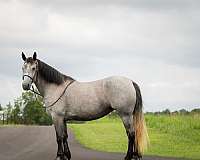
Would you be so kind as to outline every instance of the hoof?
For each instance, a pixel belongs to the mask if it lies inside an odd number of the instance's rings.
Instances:
[[[142,160],[142,157],[139,157],[134,155],[132,156],[127,156],[123,159],[126,160],[133,160],[131,159],[136,160]]]
[[[56,157],[55,160],[69,160],[71,159],[66,159],[68,158],[64,156],[63,158],[60,157]]]
[[[66,160],[70,160],[71,158],[72,157],[68,158],[66,156]]]
[[[66,160],[70,160],[71,158],[71,153],[69,152],[65,152],[65,158]]]
[[[131,155],[125,155],[127,156],[123,159],[126,160],[131,160],[133,156]]]
[[[61,160],[61,158],[60,157],[56,157],[55,160]]]
[[[133,154],[133,158],[132,156],[133,160],[142,160],[142,157],[134,155]]]

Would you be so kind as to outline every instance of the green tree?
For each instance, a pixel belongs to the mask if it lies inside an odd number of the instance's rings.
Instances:
[[[171,113],[169,109],[166,109],[162,111],[162,114],[168,114],[169,115]]]
[[[6,115],[8,123],[12,123],[12,119],[13,119],[11,114],[12,112],[12,106],[10,102],[6,105],[6,108],[5,112],[6,110]]]
[[[48,125],[52,124],[52,122],[51,118],[45,111],[43,107],[43,105],[42,98],[38,96],[36,98],[35,95],[31,92],[27,92],[22,94],[22,100],[24,105],[23,112],[23,118],[25,123],[28,124],[35,124],[44,125]]]
[[[0,111],[4,110],[3,109],[0,103]]]
[[[36,96],[31,92],[23,92],[21,96],[15,100],[14,101],[14,105],[12,106],[10,102],[6,105],[6,107],[7,119],[9,123],[13,123],[20,124],[18,123],[33,124],[44,125],[48,125],[52,124],[52,120],[50,116],[48,115],[43,107],[42,97]]]
[[[185,115],[189,113],[186,109],[182,109],[180,111],[179,109],[179,113],[182,115]]]
[[[10,115],[12,111],[12,106],[10,102],[6,105],[6,110],[8,115]]]
[[[14,101],[14,106],[11,112],[11,116],[13,117],[13,121],[15,124],[19,124],[21,122],[22,118],[21,105],[22,107],[22,101],[21,97],[15,100]]]

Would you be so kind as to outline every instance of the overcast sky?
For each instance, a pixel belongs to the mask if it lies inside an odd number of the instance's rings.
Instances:
[[[200,1],[188,0],[128,0],[101,0],[97,1],[93,0],[59,0],[55,1],[47,0],[0,0],[0,103],[4,105],[21,95],[21,78],[22,74],[21,69],[22,64],[21,51],[31,56],[35,50],[38,54],[38,58],[55,67],[60,71],[75,78],[77,81],[91,81],[113,75],[120,75],[128,77],[136,82],[140,85],[143,97],[145,111],[156,111],[168,108],[172,110],[184,108],[190,110],[200,106],[200,8]]]

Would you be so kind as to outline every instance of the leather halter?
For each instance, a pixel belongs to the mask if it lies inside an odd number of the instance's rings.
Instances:
[[[32,89],[30,88],[29,90],[36,94],[40,96],[43,96],[41,94],[35,91],[33,86],[32,83],[35,81],[33,80],[36,74],[36,81],[38,77],[38,71],[36,71],[33,77],[30,76],[26,74],[22,76],[22,80],[24,80],[24,77],[27,77],[31,79],[31,84]]]

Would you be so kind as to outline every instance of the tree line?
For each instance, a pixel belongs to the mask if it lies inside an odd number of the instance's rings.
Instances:
[[[42,99],[40,96],[35,95],[31,92],[23,92],[21,96],[18,98],[14,100],[14,104],[9,103],[4,107],[3,108],[0,103],[0,107],[0,123],[9,124],[16,124],[45,125],[51,125],[52,121],[51,116],[46,113]],[[190,111],[188,111],[185,109],[181,109],[173,112],[168,109],[162,110],[164,111],[152,112],[147,112],[144,114],[159,115],[192,115],[196,114],[200,115],[200,108],[197,108]],[[117,115],[115,111],[114,111],[107,116],[112,117],[118,116]]]
[[[165,109],[161,111],[151,112],[145,112],[145,115],[200,115],[200,108],[196,108],[190,111],[186,110],[187,109],[182,109],[174,111],[170,111],[169,109]],[[118,113],[117,115],[116,111],[111,112],[108,116],[111,118],[114,117],[118,117]]]
[[[42,98],[33,94],[32,92],[23,92],[21,96],[18,98],[14,100],[14,104],[9,103],[4,107],[3,108],[0,104],[0,110],[4,111],[2,112],[1,113],[1,121],[4,121],[4,123],[11,124],[17,124],[44,125],[50,125],[52,124],[52,120],[50,116],[46,113],[43,102],[42,103]]]
[[[162,115],[195,115],[193,114],[197,115],[196,114],[200,115],[200,108],[196,108],[190,111],[186,110],[187,109],[182,109],[174,111],[170,111],[169,109],[166,109],[162,111],[152,112],[148,112],[144,113],[147,114]]]

